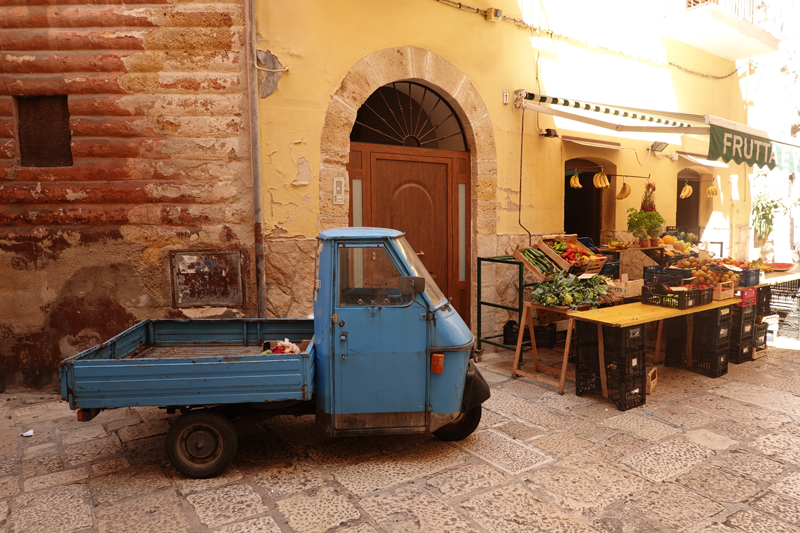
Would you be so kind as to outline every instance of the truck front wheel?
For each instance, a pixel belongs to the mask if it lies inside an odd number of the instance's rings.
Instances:
[[[171,463],[178,471],[192,478],[210,478],[218,475],[226,469],[235,456],[238,444],[238,440],[233,423],[220,413],[208,410],[198,410],[189,412],[179,417],[167,432],[166,447],[167,455]]]
[[[452,422],[440,428],[432,433],[437,437],[446,441],[456,441],[461,440],[473,433],[480,423],[482,411],[480,404],[463,413]]]

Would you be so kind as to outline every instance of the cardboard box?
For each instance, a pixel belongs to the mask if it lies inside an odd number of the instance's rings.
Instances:
[[[625,275],[623,275],[623,280],[613,280],[614,285],[609,287],[610,290],[618,296],[623,298],[636,297],[641,296],[642,288],[644,285],[644,279],[636,280],[627,280]]]
[[[652,392],[655,388],[657,384],[657,367],[653,367],[647,370],[646,377],[646,394],[652,394]]]

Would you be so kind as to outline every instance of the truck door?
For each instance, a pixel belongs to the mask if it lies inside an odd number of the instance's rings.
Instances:
[[[400,271],[390,249],[380,242],[368,244],[361,242],[351,244],[337,243],[335,312],[337,320],[333,336],[335,364],[333,428],[366,430],[376,428],[424,427],[426,407],[427,327],[424,308],[414,302],[414,293],[400,287]]]

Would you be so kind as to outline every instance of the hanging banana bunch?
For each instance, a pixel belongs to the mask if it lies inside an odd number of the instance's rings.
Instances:
[[[706,192],[708,197],[715,197],[719,195],[719,191],[715,184],[712,183],[712,185],[708,187],[707,191]]]
[[[595,174],[593,178],[593,183],[596,188],[602,188],[609,187],[610,183],[607,177],[602,170]]]
[[[577,169],[575,173],[570,179],[570,187],[574,189],[579,189],[583,188],[580,182],[579,175],[577,171]]]
[[[679,196],[682,200],[683,199],[690,197],[693,191],[693,187],[689,185],[687,180]]]
[[[629,185],[628,184],[624,182],[624,177],[623,180],[623,184],[618,194],[614,197],[618,200],[624,199],[628,197],[631,193],[631,189]]]

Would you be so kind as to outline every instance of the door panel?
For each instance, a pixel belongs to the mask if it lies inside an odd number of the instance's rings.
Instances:
[[[358,212],[362,226],[387,227],[402,231],[446,296],[453,299],[452,304],[469,326],[470,319],[471,269],[470,169],[468,153],[356,143],[351,143],[351,153],[348,168],[351,181],[351,192],[356,183],[363,199],[360,211],[351,204],[351,217],[350,224],[354,226],[353,213]]]
[[[406,233],[406,238],[440,287],[447,292],[449,286],[448,265],[450,260],[447,244],[447,233],[441,229],[447,227],[447,201],[448,161],[405,161],[381,154],[373,154],[373,221],[376,226],[397,229]]]
[[[337,250],[337,302],[335,311],[338,321],[334,326],[334,350],[336,379],[334,383],[334,428],[349,429],[384,423],[406,427],[424,425],[426,408],[427,324],[419,307],[412,303],[414,293],[402,291],[399,286],[400,273],[390,255],[382,245],[340,247]],[[373,417],[355,417],[350,415],[394,412],[393,416]]]

